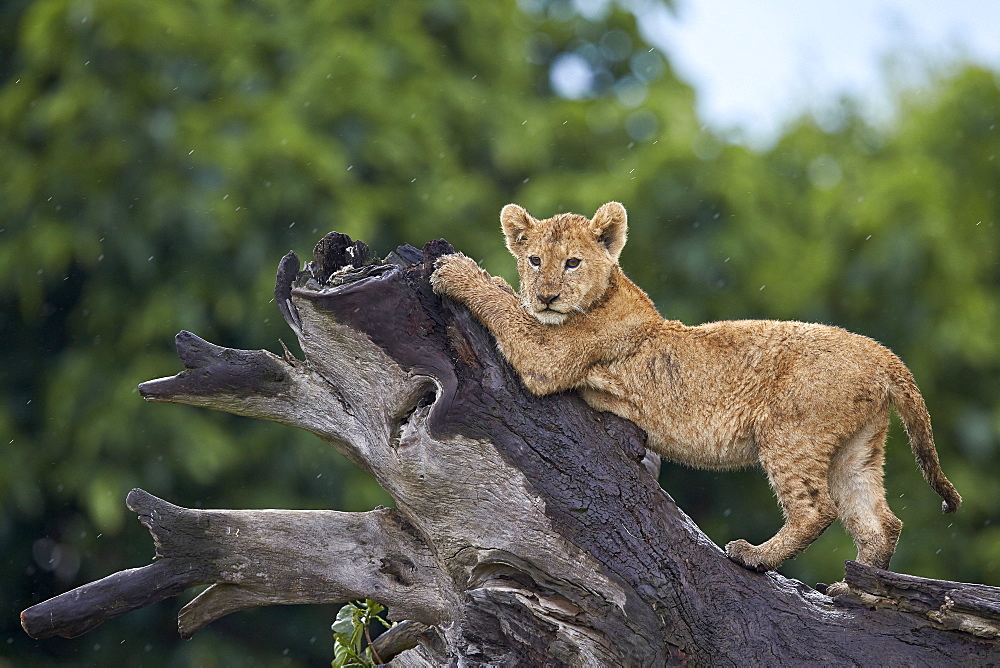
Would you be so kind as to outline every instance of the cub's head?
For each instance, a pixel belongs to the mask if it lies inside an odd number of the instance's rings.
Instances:
[[[617,202],[609,202],[598,209],[592,219],[570,213],[560,214],[546,220],[537,220],[519,205],[509,204],[501,211],[501,221],[507,247],[516,259],[521,283],[521,297],[526,307],[543,324],[555,325],[562,324],[575,313],[583,313],[606,292],[627,236],[627,218],[625,208]]]

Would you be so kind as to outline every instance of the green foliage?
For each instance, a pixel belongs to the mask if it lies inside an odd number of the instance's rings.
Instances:
[[[874,128],[849,104],[820,123],[804,117],[770,151],[748,152],[698,127],[693,92],[643,40],[632,16],[613,3],[599,19],[580,18],[566,2],[438,0],[415,4],[384,0],[133,3],[125,0],[16,0],[0,6],[0,330],[5,345],[0,390],[0,551],[5,567],[4,608],[13,611],[120,568],[147,564],[153,548],[122,502],[134,485],[186,506],[367,509],[392,502],[370,478],[307,433],[196,409],[142,403],[135,384],[180,370],[170,339],[182,327],[228,347],[274,349],[290,335],[270,300],[276,262],[291,247],[304,256],[323,233],[336,228],[387,252],[397,245],[445,237],[493,272],[515,279],[496,219],[503,204],[515,200],[539,216],[567,210],[589,213],[612,198],[628,206],[631,229],[622,264],[667,315],[689,322],[742,317],[790,318],[834,323],[882,340],[910,364],[931,408],[944,468],[967,501],[957,515],[942,519],[897,427],[887,452],[889,502],[906,524],[893,568],[920,575],[1000,584],[999,498],[1000,368],[1000,203],[1000,85],[997,73],[964,65],[933,73],[919,91],[901,91],[895,123]],[[240,612],[180,644],[171,630],[176,607],[166,603],[120,618],[80,640],[29,642],[10,615],[3,628],[11,658],[121,664],[149,654],[167,666],[245,663],[281,654],[292,665],[329,660],[322,636],[332,610],[304,608]],[[661,482],[715,541],[768,538],[781,522],[772,495],[759,472],[700,473],[666,465]],[[810,582],[836,580],[853,552],[844,532],[834,529],[782,571]],[[575,101],[553,95],[549,66],[567,52],[581,56],[595,70],[593,89]]]
[[[381,615],[386,608],[374,600],[366,599],[365,601],[349,602],[341,608],[334,623],[331,627],[334,637],[334,658],[331,664],[333,668],[348,668],[355,667],[368,668],[383,663],[370,646],[372,639],[370,632],[371,625],[376,621],[386,630],[394,626]]]

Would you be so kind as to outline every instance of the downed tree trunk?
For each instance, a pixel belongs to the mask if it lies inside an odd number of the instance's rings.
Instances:
[[[759,574],[735,565],[705,536],[648,474],[659,464],[645,455],[644,436],[632,423],[593,411],[574,393],[534,398],[499,354],[491,337],[463,308],[434,296],[427,281],[435,257],[452,250],[446,242],[430,242],[422,252],[403,246],[384,261],[371,258],[367,247],[333,232],[322,240],[304,271],[292,252],[279,265],[275,294],[279,308],[301,344],[306,359],[218,347],[184,331],[176,337],[184,372],[139,385],[146,400],[192,404],[280,422],[312,431],[371,474],[395,500],[397,508],[361,512],[182,509],[137,489],[126,500],[154,536],[157,558],[151,565],[110,576],[24,610],[21,623],[32,637],[77,636],[112,618],[201,584],[212,584],[179,613],[179,630],[185,637],[228,613],[255,606],[374,599],[388,606],[391,619],[408,620],[379,639],[379,656],[400,667],[451,664],[541,665],[790,664],[810,663],[924,665],[975,665],[1000,661],[1000,588],[920,579],[849,564],[850,595],[837,600],[775,573]]]

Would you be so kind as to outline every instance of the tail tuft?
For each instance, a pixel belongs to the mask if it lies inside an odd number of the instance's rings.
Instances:
[[[962,498],[953,487],[950,494],[949,493],[943,502],[942,500],[942,512],[946,514],[955,512],[961,504]]]

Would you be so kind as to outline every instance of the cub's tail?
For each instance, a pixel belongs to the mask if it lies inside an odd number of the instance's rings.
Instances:
[[[890,398],[904,425],[910,442],[912,451],[926,481],[943,499],[942,508],[943,513],[951,513],[958,509],[962,500],[960,495],[942,471],[933,438],[930,417],[923,398],[911,374],[902,362],[896,359],[892,367],[888,370]]]

